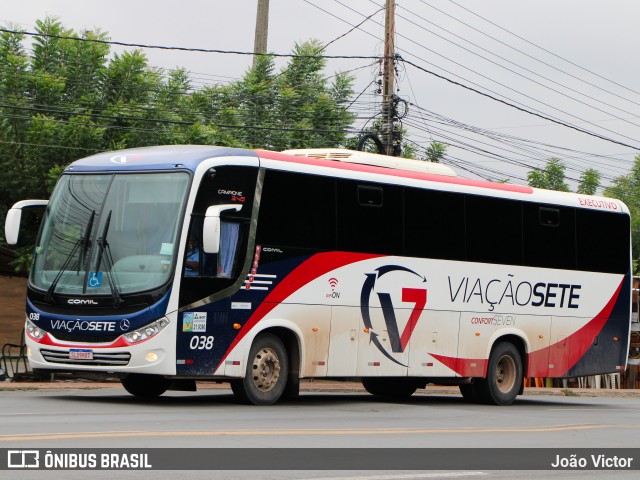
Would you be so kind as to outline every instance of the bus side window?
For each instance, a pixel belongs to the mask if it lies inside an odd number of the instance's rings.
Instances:
[[[466,257],[465,248],[465,200],[463,195],[456,193],[427,190],[412,188],[404,188],[404,238],[405,242],[404,251],[406,256],[464,261]]]
[[[627,215],[603,211],[580,209],[576,211],[576,237],[580,240],[576,243],[577,265],[577,270],[623,274],[627,274],[630,268],[629,257],[630,219]],[[609,248],[609,238],[616,239],[617,248]]]
[[[337,246],[338,250],[353,252],[401,255],[403,243],[403,188],[395,185],[372,184],[340,178],[337,183]]]
[[[236,262],[236,257],[240,233],[240,224],[223,221],[221,221],[221,228],[220,253],[218,256],[217,277],[224,278],[230,278],[233,272],[233,268]]]
[[[184,272],[184,276],[188,276],[192,277],[201,275],[201,261],[202,257],[201,252],[201,242],[200,242],[202,230],[202,224],[201,219],[194,218],[190,228],[185,251]]]
[[[467,260],[473,262],[489,263],[513,265],[523,265],[523,216],[521,203],[517,201],[476,195],[466,195],[465,203],[467,254]]]
[[[534,203],[524,202],[523,207],[523,225],[524,261],[526,266],[541,268],[567,269],[572,270],[576,268],[576,254],[575,209],[568,207],[552,207]]]
[[[220,254],[208,254],[202,251],[202,234],[203,222],[201,217],[194,217],[190,228],[185,251],[184,272],[184,277],[228,278],[232,277],[237,261],[237,253],[242,229],[240,223],[224,221],[221,222]]]

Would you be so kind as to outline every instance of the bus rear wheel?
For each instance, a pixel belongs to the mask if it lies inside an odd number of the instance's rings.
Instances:
[[[487,371],[487,376],[476,384],[476,389],[479,399],[482,403],[497,405],[509,405],[514,402],[519,393],[523,378],[522,360],[518,350],[511,342],[501,342],[493,350],[490,356]]]
[[[289,370],[288,359],[286,349],[279,337],[268,333],[257,336],[250,350],[245,378],[231,381],[231,387],[235,397],[243,403],[257,405],[271,405],[277,402],[285,390]]]
[[[158,397],[167,391],[170,385],[171,381],[157,375],[141,374],[130,374],[120,380],[126,391],[136,397],[144,399],[152,399]]]
[[[368,377],[362,379],[362,384],[366,391],[375,396],[384,397],[391,399],[405,399],[411,397],[415,392],[419,386],[417,382],[413,380],[404,378],[390,378]]]

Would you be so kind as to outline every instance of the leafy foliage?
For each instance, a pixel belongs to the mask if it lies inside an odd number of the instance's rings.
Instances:
[[[565,175],[566,167],[559,158],[552,158],[547,161],[545,168],[541,170],[532,170],[527,175],[529,186],[536,188],[569,192],[570,190],[569,186],[565,181]],[[595,195],[600,185],[601,173],[593,169],[587,169],[581,176],[576,193],[590,195]]]
[[[352,93],[353,77],[339,72],[330,82],[323,73],[327,60],[316,56],[323,46],[315,40],[294,45],[292,60],[277,73],[273,57],[263,56],[240,80],[224,85],[211,85],[197,91],[193,88],[187,71],[181,68],[167,73],[151,67],[143,51],[135,50],[111,54],[110,45],[89,40],[108,40],[108,35],[99,31],[75,32],[65,27],[55,17],[36,22],[36,32],[42,35],[33,37],[30,49],[25,47],[25,34],[0,32],[0,164],[3,174],[0,178],[0,221],[3,225],[7,209],[16,201],[27,198],[48,198],[57,178],[67,165],[77,159],[102,151],[159,144],[212,144],[225,146],[274,149],[345,146],[353,115],[345,108]],[[35,221],[24,229],[26,243],[32,243],[37,227]]]
[[[543,170],[533,170],[529,172],[527,177],[529,181],[529,185],[535,188],[539,188],[569,192],[569,185],[565,181],[565,170],[566,168],[559,158],[550,158]]]
[[[634,260],[634,271],[637,275],[637,268],[640,255],[640,155],[636,156],[634,165],[630,173],[614,180],[611,186],[604,190],[603,194],[608,197],[619,199],[627,205],[631,214],[632,257]]]
[[[579,185],[576,193],[590,195],[595,195],[600,184],[601,176],[600,172],[599,172],[594,169],[587,169],[581,176]]]
[[[431,162],[438,163],[443,159],[446,153],[447,146],[441,143],[437,142],[432,142],[429,146],[426,151],[426,159]]]

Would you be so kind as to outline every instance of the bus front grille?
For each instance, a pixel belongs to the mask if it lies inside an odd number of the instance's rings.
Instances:
[[[128,365],[131,357],[131,354],[127,352],[121,352],[111,353],[95,351],[93,353],[93,359],[71,359],[68,351],[58,351],[42,349],[40,351],[45,361],[52,363],[75,365],[109,366],[123,366]]]

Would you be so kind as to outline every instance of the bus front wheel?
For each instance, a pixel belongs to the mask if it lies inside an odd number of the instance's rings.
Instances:
[[[158,375],[140,374],[130,374],[120,380],[126,391],[136,397],[144,399],[152,399],[158,397],[167,391],[170,385],[170,381]]]
[[[245,378],[231,381],[231,388],[237,399],[244,403],[256,405],[271,405],[277,402],[284,392],[287,380],[289,368],[286,349],[282,341],[275,335],[267,333],[257,336],[251,348]]]
[[[509,405],[514,402],[520,390],[520,387],[523,381],[523,372],[522,361],[519,350],[510,342],[501,342],[492,351],[489,359],[486,378],[480,381],[476,384],[476,392],[482,403],[498,405]]]

